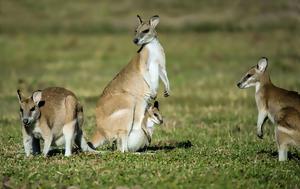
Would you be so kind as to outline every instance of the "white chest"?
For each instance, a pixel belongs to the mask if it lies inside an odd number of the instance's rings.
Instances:
[[[154,40],[146,46],[149,52],[149,57],[147,62],[147,66],[150,77],[151,85],[150,87],[154,90],[157,91],[159,83],[159,65],[162,64],[162,65],[165,64],[165,57],[163,49],[157,39]]]
[[[38,139],[42,139],[42,132],[39,126],[39,122],[36,122],[35,126],[32,132],[33,136]]]
[[[155,90],[156,91],[157,91],[159,83],[159,73],[158,64],[154,62],[156,61],[151,61],[149,65],[149,72],[151,83],[151,88]]]
[[[152,138],[154,127],[154,122],[150,119],[148,119],[147,122],[147,130],[151,138]]]

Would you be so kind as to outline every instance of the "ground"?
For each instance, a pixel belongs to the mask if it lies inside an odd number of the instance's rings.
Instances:
[[[0,60],[1,64],[0,75],[0,142],[0,178],[6,186],[13,188],[65,188],[69,186],[84,188],[114,188],[118,187],[141,188],[300,188],[300,152],[291,147],[288,162],[278,162],[277,149],[274,137],[274,126],[268,121],[264,127],[265,135],[261,141],[256,135],[256,126],[257,112],[254,97],[254,88],[241,90],[236,87],[236,83],[249,68],[257,63],[260,57],[265,56],[269,58],[269,70],[273,84],[291,90],[300,91],[299,71],[300,73],[299,31],[286,27],[277,27],[265,30],[247,29],[232,30],[213,28],[212,31],[185,30],[173,31],[169,28],[158,30],[161,43],[165,50],[168,73],[172,91],[168,98],[163,97],[162,84],[158,97],[165,123],[156,128],[151,146],[147,152],[139,154],[113,152],[106,146],[101,149],[109,152],[101,155],[78,153],[68,158],[59,153],[47,158],[40,156],[26,158],[22,147],[21,127],[18,115],[18,102],[16,94],[16,88],[33,90],[50,86],[62,86],[74,91],[84,106],[85,118],[84,129],[87,139],[91,138],[95,125],[95,106],[98,98],[105,86],[134,55],[138,48],[132,42],[133,34],[126,30],[117,32],[104,31],[82,32],[54,32],[48,28],[42,31],[34,29],[23,32],[15,29],[11,21],[4,21],[0,22],[7,27],[0,29]]]

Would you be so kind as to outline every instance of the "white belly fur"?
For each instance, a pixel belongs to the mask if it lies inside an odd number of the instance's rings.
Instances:
[[[159,81],[159,75],[158,64],[154,62],[152,62],[154,63],[150,62],[149,67],[149,71],[151,82],[151,88],[155,91],[159,90],[158,89]]]
[[[149,58],[147,62],[147,64],[149,72],[151,82],[150,86],[152,90],[156,91],[158,90],[159,82],[159,63],[165,63],[165,58],[162,46],[160,44],[157,39],[154,39],[153,41],[149,43],[146,47],[148,49],[149,53]]]
[[[35,126],[32,132],[33,136],[38,139],[42,139],[42,137],[41,130],[39,126],[39,122],[36,122]]]
[[[42,136],[42,132],[40,126],[39,128],[39,123],[38,120],[35,124],[35,126],[32,132],[32,133],[35,138],[44,140],[44,138]],[[59,136],[55,136],[57,137],[53,139],[51,146],[55,145],[56,146],[61,146],[65,144],[65,138],[63,134],[61,134],[63,133],[59,134]]]
[[[128,140],[128,147],[129,151],[135,152],[136,151],[144,147],[147,141],[147,137],[145,135],[143,130],[141,129],[134,129],[134,131],[133,129],[129,135]]]

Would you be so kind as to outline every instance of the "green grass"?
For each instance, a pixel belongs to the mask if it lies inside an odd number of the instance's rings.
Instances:
[[[75,92],[84,106],[85,118],[84,130],[88,139],[92,135],[95,125],[95,108],[97,99],[105,86],[114,76],[134,55],[138,48],[132,44],[132,34],[127,33],[130,24],[116,33],[102,32],[73,32],[63,27],[58,33],[50,29],[60,25],[59,20],[68,21],[78,11],[78,17],[84,14],[79,7],[80,2],[63,4],[69,11],[58,10],[59,14],[51,15],[51,11],[59,7],[58,3],[37,4],[33,6],[31,1],[23,1],[19,4],[14,1],[6,1],[4,15],[14,15],[14,8],[21,14],[13,17],[0,18],[0,38],[0,142],[0,179],[13,188],[23,187],[28,188],[65,188],[69,186],[77,186],[81,188],[115,188],[119,187],[140,188],[300,188],[300,153],[292,147],[289,162],[278,162],[276,145],[274,138],[274,126],[267,122],[265,128],[265,137],[262,141],[256,137],[256,124],[257,112],[254,99],[254,89],[241,90],[236,87],[236,83],[247,69],[256,63],[261,56],[267,56],[270,61],[269,70],[273,81],[277,86],[300,91],[299,74],[300,70],[299,31],[286,27],[284,23],[278,28],[243,30],[233,32],[217,29],[210,32],[195,32],[193,25],[190,29],[173,31],[165,30],[159,31],[160,40],[166,52],[167,66],[171,87],[171,97],[164,98],[161,90],[158,98],[165,121],[164,125],[156,129],[151,147],[153,154],[144,153],[140,155],[127,153],[111,152],[100,155],[79,153],[67,159],[61,153],[47,158],[40,156],[25,158],[22,142],[20,123],[18,116],[18,101],[16,95],[18,79],[24,79],[32,89],[44,88],[48,86],[63,86]],[[161,14],[171,17],[176,14],[183,15],[188,12],[197,12],[198,8],[211,15],[221,10],[220,19],[224,15],[225,10],[212,3],[208,5],[200,4],[195,7],[189,2],[183,5],[176,1],[169,6],[163,4],[159,7],[167,10]],[[135,12],[130,12],[133,8],[124,5],[125,13],[104,1],[105,6],[100,9],[110,9],[99,14],[113,20],[130,18]],[[86,14],[88,22],[84,19],[77,22],[93,26],[98,4],[91,6],[92,1],[81,6],[91,8]],[[22,15],[33,22],[24,33],[23,23],[18,26],[13,23]],[[269,13],[282,7],[283,12],[292,5],[278,2],[266,10]],[[40,13],[52,23],[40,22],[41,16],[32,21],[30,16]],[[136,4],[138,10],[146,10],[145,5],[154,8],[158,5]],[[251,4],[246,12],[256,13],[255,5]],[[162,28],[168,26],[162,15]],[[49,23],[41,32],[37,28]],[[254,18],[245,13],[248,20],[261,18]],[[208,19],[209,23],[218,25],[219,21],[214,22]],[[189,140],[193,146],[184,146]],[[220,7],[230,7],[227,3]],[[228,23],[234,24],[229,18]],[[151,16],[151,11],[145,12]],[[153,2],[160,5],[158,1]]]

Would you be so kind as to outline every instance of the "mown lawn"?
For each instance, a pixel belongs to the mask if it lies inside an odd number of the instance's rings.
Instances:
[[[67,186],[79,186],[83,188],[115,187],[120,186],[143,188],[290,188],[299,188],[300,178],[299,152],[292,148],[289,161],[281,163],[277,161],[276,147],[273,134],[274,126],[268,123],[265,128],[265,137],[262,141],[256,137],[256,108],[254,100],[254,89],[240,90],[236,87],[236,82],[249,67],[255,64],[261,55],[269,57],[271,74],[274,83],[289,89],[300,89],[299,74],[300,69],[298,44],[300,40],[293,37],[293,33],[278,30],[270,32],[239,32],[231,33],[223,32],[172,34],[162,33],[160,38],[166,52],[168,69],[172,92],[170,97],[164,98],[161,92],[158,98],[161,103],[161,111],[165,119],[165,124],[157,129],[149,153],[136,154],[112,152],[99,155],[79,153],[67,159],[60,153],[48,158],[40,156],[29,158],[24,157],[18,113],[18,102],[16,97],[17,79],[24,79],[33,89],[49,86],[64,86],[74,91],[84,105],[85,117],[84,129],[88,138],[92,135],[95,123],[94,112],[96,100],[106,84],[134,54],[137,49],[131,42],[130,34],[83,35],[47,34],[40,35],[34,34],[0,34],[1,76],[0,137],[1,141],[0,154],[0,174],[5,183],[13,187],[42,188],[63,188]]]

